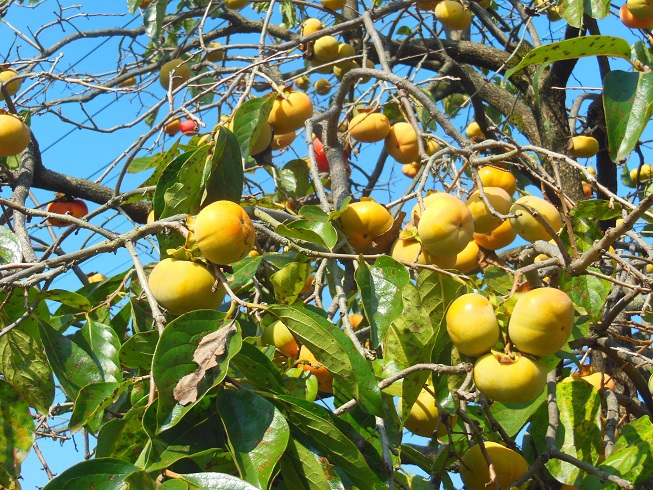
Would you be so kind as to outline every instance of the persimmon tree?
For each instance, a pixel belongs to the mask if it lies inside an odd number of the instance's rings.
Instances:
[[[455,488],[460,473],[468,488],[648,488],[653,474],[650,324],[653,251],[648,239],[653,201],[646,132],[653,95],[649,5],[639,1],[618,11],[607,0],[522,3],[517,0],[442,2],[277,1],[131,0],[117,8],[44,2],[4,2],[0,24],[3,39],[0,93],[6,107],[0,118],[0,207],[0,488],[20,488],[22,460],[35,450],[50,480],[45,489]],[[87,137],[84,171],[46,157],[43,145],[54,127]],[[54,437],[70,447],[73,434],[83,434],[85,459],[55,476],[38,441]],[[119,255],[129,263],[110,274],[92,274],[91,264],[110,264]],[[92,46],[89,70],[68,60]],[[52,22],[40,22],[43,11],[54,12]]]

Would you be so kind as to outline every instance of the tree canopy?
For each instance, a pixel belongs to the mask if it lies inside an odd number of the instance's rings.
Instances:
[[[11,0],[1,3],[0,130],[0,488],[21,489],[21,463],[33,450],[48,478],[45,490],[74,489],[444,489],[525,488],[653,488],[653,424],[651,325],[653,167],[648,162],[647,128],[653,102],[653,4],[640,0],[613,7],[608,1],[436,0],[432,1],[284,0],[130,0],[110,5]],[[69,448],[78,432],[84,445],[84,460],[55,475],[38,443],[49,437]]]

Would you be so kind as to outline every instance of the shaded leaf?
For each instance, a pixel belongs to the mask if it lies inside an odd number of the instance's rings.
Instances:
[[[197,400],[199,385],[202,381],[207,371],[217,366],[225,360],[233,336],[239,334],[239,330],[237,322],[233,321],[228,325],[222,327],[216,331],[208,334],[201,339],[193,355],[193,361],[199,366],[196,371],[181,378],[173,390],[173,394],[176,400],[182,405],[187,405]]]
[[[308,490],[333,490],[335,482],[337,488],[344,488],[340,479],[335,472],[326,473],[322,464],[316,455],[294,438],[290,438],[287,449],[280,461],[280,471],[286,484],[287,488],[300,488]]]
[[[357,399],[367,413],[382,415],[380,392],[370,366],[366,360],[359,354],[350,338],[332,323],[312,310],[304,307],[295,307],[280,305],[271,305],[268,311],[284,323],[288,328],[311,352],[320,363],[324,365],[345,391],[346,395]]]
[[[572,209],[570,212],[571,216],[603,220],[620,217],[622,216],[622,206],[619,202],[612,203],[606,200],[593,199],[578,202]]]
[[[285,190],[288,195],[296,198],[301,197],[305,197],[311,188],[310,175],[309,169],[305,160],[301,159],[295,159],[288,162],[281,168],[276,170],[277,175],[280,187]]]
[[[86,385],[81,389],[75,403],[69,424],[71,433],[75,433],[87,424],[91,432],[95,432],[99,430],[101,426],[104,410],[114,402],[126,388],[126,384],[122,384],[115,382],[103,382]]]
[[[619,37],[611,36],[589,35],[547,44],[532,50],[525,55],[521,60],[518,65],[506,71],[506,78],[510,77],[517,72],[524,68],[535,64],[550,63],[555,61],[580,58],[584,57],[597,55],[618,57],[626,59],[630,59],[630,46],[627,41]]]
[[[98,490],[124,490],[127,477],[135,472],[139,472],[142,469],[125,461],[114,458],[97,458],[84,461],[69,468],[48,483],[42,490],[78,490],[84,488],[94,488]]]
[[[370,267],[362,260],[355,273],[355,277],[365,313],[365,317],[369,320],[372,334],[372,347],[376,348],[385,337],[390,324],[402,315],[403,303],[401,298],[403,289],[409,284],[410,278],[407,268],[388,256],[381,256]]]
[[[104,381],[100,367],[92,356],[84,349],[70,339],[57,332],[45,323],[40,322],[39,327],[41,338],[50,364],[64,393],[71,401],[75,400],[81,388],[87,384]]]
[[[40,414],[47,414],[50,406],[53,402],[55,390],[53,374],[44,351],[38,340],[38,331],[31,322],[24,322],[0,338],[0,371],[4,377],[30,406],[34,407]]]
[[[282,383],[282,379],[278,369],[266,355],[259,350],[259,348],[246,342],[241,345],[241,350],[232,358],[231,363],[234,367],[243,373],[249,382],[261,389],[267,390],[278,393],[283,392]]]
[[[604,79],[603,101],[604,105],[610,158],[616,162],[628,156],[635,147],[650,118],[651,110],[649,105],[653,99],[653,73],[635,72],[627,72],[619,70],[614,70],[607,73]]]
[[[205,188],[201,206],[206,206],[211,203],[220,200],[229,200],[240,204],[244,179],[243,165],[238,141],[232,132],[223,127],[216,133],[210,170],[205,179]]]
[[[131,337],[120,347],[119,356],[120,361],[127,369],[150,369],[152,364],[152,360],[159,337],[158,330],[150,330],[143,332],[138,332]]]
[[[82,311],[89,311],[92,305],[89,300],[84,296],[74,292],[60,289],[50,289],[50,290],[39,292],[34,299],[46,299],[51,301],[55,301]]]
[[[290,262],[272,275],[270,278],[274,291],[275,299],[282,304],[294,304],[304,287],[311,270],[311,266],[310,262]]]
[[[89,320],[83,326],[74,336],[74,341],[92,355],[98,366],[100,366],[102,375],[105,381],[122,381],[122,374],[119,359],[120,341],[111,326]]]
[[[278,461],[285,450],[289,437],[289,428],[285,418],[277,408],[266,399],[252,392],[243,390],[223,390],[218,397],[218,405],[226,433],[229,439],[231,451],[235,462],[243,479],[260,488],[267,488],[275,467]]]
[[[195,404],[184,406],[177,403],[172,392],[182,378],[193,373],[198,369],[198,365],[193,359],[194,353],[201,340],[207,335],[217,330],[225,318],[225,314],[217,311],[209,310],[198,310],[178,317],[167,325],[160,338],[154,355],[152,373],[156,382],[159,394],[157,401],[157,433],[174,427]],[[242,341],[239,335],[233,335],[227,350],[227,354],[219,365],[207,372],[204,383],[199,387],[198,402],[211,389],[223,380],[227,371],[229,359],[239,351]]]
[[[111,457],[123,459],[127,461],[134,462],[142,451],[149,439],[142,426],[142,418],[147,406],[142,406],[134,407],[128,411],[122,419],[114,419],[105,423],[100,430],[98,436],[96,450],[96,458]]]
[[[0,467],[4,468],[9,480],[5,482],[2,474],[0,474],[0,487],[12,485],[14,480],[20,475],[21,464],[29,452],[34,441],[34,422],[29,412],[29,408],[26,402],[21,399],[19,395],[8,382],[0,379]]]
[[[250,282],[256,274],[263,259],[262,255],[253,257],[246,257],[231,265],[235,273],[227,275],[227,279],[231,288],[235,291]]]
[[[0,264],[16,263],[21,261],[22,257],[22,248],[19,243],[18,238],[7,226],[0,226]]]
[[[266,124],[268,124],[268,117],[271,111],[275,98],[274,96],[271,97],[253,98],[246,101],[239,107],[234,116],[233,132],[239,144],[241,153],[241,157],[245,160],[250,156],[250,152],[257,140]]]

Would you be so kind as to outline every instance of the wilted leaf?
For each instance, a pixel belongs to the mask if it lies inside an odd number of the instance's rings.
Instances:
[[[194,362],[199,366],[195,372],[181,378],[173,390],[173,394],[176,400],[182,405],[187,405],[196,401],[198,394],[198,387],[205,375],[206,371],[219,365],[224,359],[225,354],[230,343],[231,337],[239,333],[236,322],[232,321],[228,326],[224,326],[218,330],[207,335],[201,339],[199,344],[193,355]]]

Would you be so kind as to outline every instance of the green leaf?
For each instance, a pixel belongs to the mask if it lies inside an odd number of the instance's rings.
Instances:
[[[581,380],[568,380],[557,384],[556,389],[557,402],[559,409],[560,424],[556,433],[556,446],[563,452],[591,464],[595,464],[602,446],[601,427],[601,399],[596,389],[588,383]],[[582,473],[580,469],[572,464],[555,459],[546,462],[546,467],[558,481],[571,483]],[[545,436],[548,425],[548,416],[546,404],[542,404],[534,417],[531,430],[534,442],[540,451],[545,451]]]
[[[40,414],[47,414],[50,406],[54,399],[55,388],[53,374],[46,356],[40,343],[38,331],[32,322],[25,321],[0,338],[0,371],[4,377],[30,406],[34,407]]]
[[[282,168],[276,169],[279,185],[290,197],[305,197],[311,188],[310,173],[305,160],[301,159],[294,159],[285,164]]]
[[[612,203],[606,200],[593,199],[591,200],[584,200],[577,203],[570,212],[571,216],[602,220],[613,218],[621,217],[622,213],[622,207],[620,203]]]
[[[0,487],[13,485],[14,481],[20,474],[21,464],[29,452],[34,441],[34,421],[30,415],[27,403],[21,399],[19,395],[8,382],[0,379],[0,465],[12,480],[6,481],[0,473]]]
[[[113,457],[132,462],[136,461],[149,439],[143,428],[141,419],[147,407],[145,406],[137,406],[129,410],[122,419],[116,419],[106,422],[99,431],[96,449],[96,458]]]
[[[218,397],[218,405],[226,433],[229,439],[231,453],[243,479],[260,488],[267,488],[275,467],[278,461],[285,450],[289,439],[289,428],[285,418],[275,406],[264,398],[252,392],[243,390],[223,390]]]
[[[206,144],[198,148],[188,160],[184,164],[175,175],[164,173],[162,179],[169,177],[168,184],[171,184],[166,189],[163,195],[165,205],[163,210],[162,217],[183,213],[193,215],[198,213],[200,209],[200,205],[203,199],[203,194],[204,188],[202,179],[208,160],[210,145]],[[159,192],[159,185],[155,192],[155,201]]]
[[[160,338],[154,355],[152,372],[159,392],[157,403],[157,434],[176,425],[193,406],[201,400],[203,396],[222,381],[226,375],[229,361],[241,348],[242,341],[237,323],[224,325],[225,314],[217,311],[207,310],[198,310],[178,317],[167,325]],[[174,391],[182,380],[188,380],[197,374],[200,368],[193,358],[204,338],[220,329],[228,329],[226,350],[217,356],[217,365],[207,370],[197,388],[196,401],[183,406],[176,401]]]
[[[69,424],[71,433],[75,433],[87,424],[90,431],[95,432],[99,430],[101,426],[105,408],[109,407],[112,403],[116,401],[122,392],[126,389],[127,385],[114,382],[103,382],[86,385],[82,387],[76,400]]]
[[[560,289],[568,294],[572,300],[576,308],[583,308],[587,315],[576,315],[574,322],[574,326],[570,340],[585,337],[589,330],[590,324],[600,323],[602,317],[601,312],[606,299],[610,292],[612,284],[607,280],[590,275],[572,276],[562,273],[560,280]]]
[[[325,366],[338,382],[348,396],[355,398],[367,413],[382,415],[380,391],[370,366],[357,350],[350,338],[335,325],[312,310],[304,307],[292,307],[277,304],[269,307],[268,311],[284,323],[293,334],[306,346],[319,362]]]
[[[130,163],[127,169],[127,173],[133,174],[141,172],[156,167],[158,163],[161,158],[162,154],[156,154],[156,155],[134,158]]]
[[[619,37],[610,36],[590,35],[552,43],[536,48],[527,53],[521,60],[518,65],[506,71],[506,78],[510,77],[517,72],[524,68],[535,64],[548,63],[561,60],[574,59],[590,56],[609,56],[630,59],[630,46],[627,41]]]
[[[177,156],[165,166],[156,182],[151,183],[156,186],[156,188],[153,199],[154,212],[157,219],[168,217],[175,214],[175,208],[167,203],[172,199],[172,195],[179,181],[179,174],[185,173],[182,171],[186,166],[196,168],[199,161],[203,158],[202,162],[205,162],[207,148],[203,148],[202,150],[198,149],[193,151],[189,151]],[[198,178],[197,174],[190,177]],[[179,211],[181,214],[185,211]]]
[[[230,287],[235,291],[249,283],[255,276],[263,259],[262,255],[253,257],[246,257],[231,265],[234,271],[234,274],[227,274],[226,276]]]
[[[381,256],[370,267],[362,260],[355,273],[355,277],[365,313],[365,317],[369,320],[372,334],[371,341],[375,349],[385,337],[390,324],[402,315],[403,303],[401,299],[402,291],[410,282],[410,277],[406,267],[399,263],[389,256]]]
[[[257,488],[242,480],[232,475],[221,473],[195,473],[182,475],[183,480],[184,480],[195,485],[201,490],[256,490]]]
[[[234,367],[244,374],[248,381],[254,384],[257,388],[278,393],[283,393],[282,380],[279,371],[269,358],[255,346],[244,342],[241,347],[241,350],[232,358],[231,363]]]
[[[571,26],[579,28],[583,25],[583,15],[585,14],[596,19],[601,19],[605,17],[609,14],[610,5],[609,0],[562,0],[558,5],[561,15]]]
[[[151,331],[139,332],[130,337],[120,348],[119,355],[120,363],[129,369],[142,369],[149,370],[152,364],[152,360],[159,337],[158,330],[149,330]]]
[[[270,281],[274,289],[274,294],[277,301],[282,304],[293,304],[297,299],[304,287],[311,270],[311,266],[310,262],[291,262],[276,272],[270,277]]]
[[[531,418],[533,415],[546,400],[546,390],[544,390],[540,396],[535,400],[526,404],[511,404],[508,406],[500,402],[494,402],[490,410],[495,419],[503,428],[511,438],[516,436]]]
[[[99,490],[125,490],[127,477],[133,473],[138,472],[142,469],[122,460],[111,458],[97,458],[84,461],[69,468],[47,484],[42,490],[78,490],[84,488]]]
[[[333,490],[333,483],[337,484],[336,488],[344,488],[336,472],[332,472],[326,473],[322,464],[316,455],[294,438],[290,438],[287,449],[280,461],[280,474],[282,475],[287,488],[300,488],[308,490]]]
[[[315,400],[318,394],[319,386],[317,378],[302,368],[290,368],[283,374],[283,386],[287,392],[293,396],[311,401]]]
[[[39,322],[40,335],[48,358],[53,371],[64,393],[71,401],[75,400],[82,387],[90,383],[104,382],[100,367],[92,356],[83,348],[69,338],[62,335],[43,322]]]
[[[512,275],[500,267],[494,266],[490,266],[485,270],[483,279],[487,286],[492,289],[498,294],[502,296],[508,295],[512,288],[514,280]]]
[[[272,109],[275,98],[273,95],[272,97],[254,98],[248,100],[244,102],[234,115],[233,128],[233,133],[236,137],[241,151],[241,156],[245,161],[250,155],[250,151],[256,142],[264,127],[268,122],[268,117]]]
[[[196,403],[174,427],[161,432],[151,440],[151,447],[145,469],[149,472],[158,471],[166,468],[180,460],[192,457],[211,456],[222,451],[226,444],[226,439],[219,414],[215,396],[206,396]],[[235,470],[235,466],[230,466],[229,470]]]
[[[295,435],[295,429],[301,432],[308,440],[305,445],[312,447],[343,471],[360,490],[385,488],[378,477],[371,469],[356,444],[343,433],[335,423],[335,419],[326,409],[313,403],[288,396],[279,395],[274,397],[286,407],[286,414]],[[339,423],[346,425],[341,419]]]
[[[161,34],[167,3],[165,0],[153,0],[147,7],[143,13],[143,18],[146,34],[150,39],[157,40]]]
[[[402,294],[403,314],[391,324],[384,340],[384,359],[396,362],[400,369],[404,369],[419,363],[430,363],[433,349],[434,331],[428,313],[423,307],[423,300],[416,286],[410,283],[403,288]],[[430,375],[430,371],[417,371],[406,376],[402,383],[402,420],[406,419],[408,413],[415,402],[424,384]]]
[[[0,264],[16,263],[21,261],[22,257],[22,248],[19,243],[18,238],[7,226],[0,226]]]
[[[645,482],[653,472],[653,451],[651,445],[653,438],[653,426],[647,416],[644,416],[624,426],[621,431],[621,435],[614,445],[612,454],[602,463],[598,467],[609,474],[616,475],[630,482],[637,488]],[[587,475],[577,485],[581,488],[591,490],[605,488],[605,483],[592,475]]]
[[[100,367],[105,381],[115,381],[119,382],[123,379],[119,359],[120,341],[111,326],[90,320],[83,325],[82,329],[77,332],[74,337],[75,342],[86,349],[88,353],[92,355],[96,362]]]
[[[232,132],[223,127],[216,133],[210,170],[205,180],[205,193],[202,203],[203,207],[218,200],[229,200],[240,204],[244,179],[243,165],[238,141]]]
[[[46,299],[51,301],[55,301],[82,311],[87,311],[91,309],[91,304],[88,298],[74,292],[58,289],[53,289],[49,290],[43,291],[36,295],[35,299]]]
[[[284,0],[279,6],[280,12],[282,16],[282,26],[288,29],[292,29],[298,25],[299,21],[297,15],[297,10],[293,1],[291,0]]]
[[[608,146],[610,157],[615,162],[621,160],[630,154],[635,147],[650,118],[651,110],[649,105],[653,99],[653,72],[627,72],[619,70],[614,70],[607,73],[604,79],[603,101],[605,109],[605,115],[608,138]]]
[[[634,58],[636,62],[640,62],[650,68],[653,68],[653,53],[650,49],[648,45],[642,41],[638,41],[633,44],[632,49],[632,53]]]

